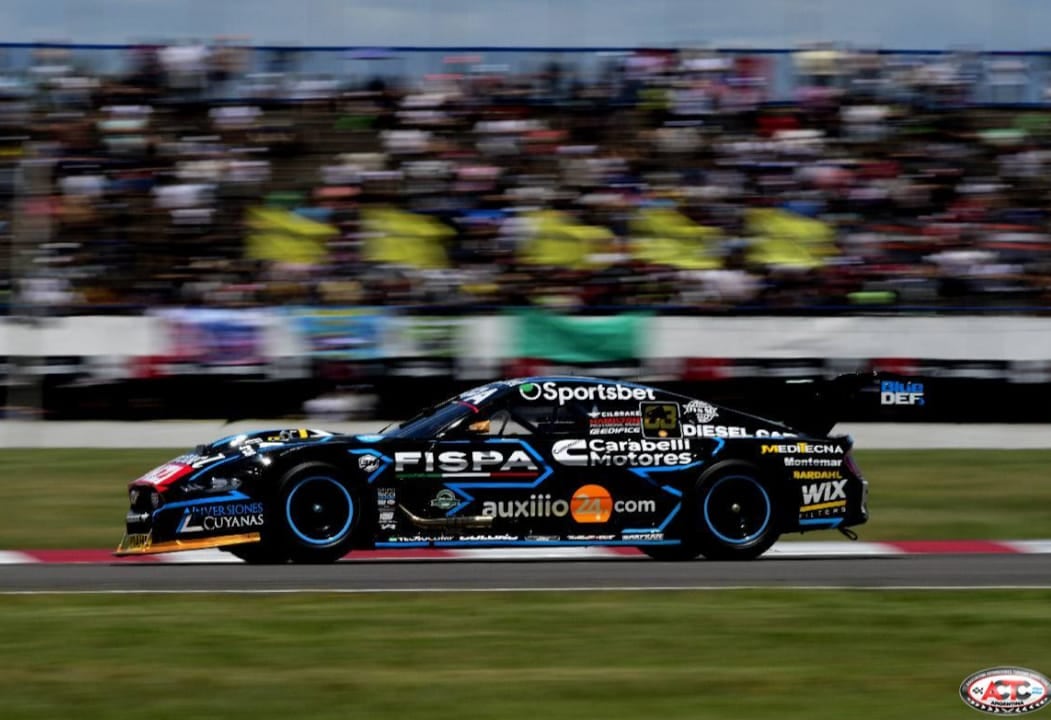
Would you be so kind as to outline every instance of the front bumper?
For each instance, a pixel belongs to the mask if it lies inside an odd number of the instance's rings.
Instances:
[[[243,544],[260,542],[260,536],[258,532],[202,538],[178,539],[153,543],[152,532],[145,533],[126,533],[113,553],[116,556],[146,555],[191,550],[208,549]]]

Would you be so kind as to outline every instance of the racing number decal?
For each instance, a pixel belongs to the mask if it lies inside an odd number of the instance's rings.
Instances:
[[[674,403],[642,402],[640,407],[642,418],[643,436],[647,438],[658,438],[677,437],[681,436],[681,427],[679,423],[679,405]]]

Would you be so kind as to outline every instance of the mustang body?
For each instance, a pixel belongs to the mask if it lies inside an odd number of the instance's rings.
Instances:
[[[116,551],[119,556],[219,546],[251,562],[331,562],[358,548],[608,545],[636,547],[658,559],[751,559],[764,553],[782,533],[851,527],[867,521],[867,483],[850,457],[850,437],[808,434],[780,423],[644,385],[581,377],[537,377],[490,383],[454,397],[385,432],[369,435],[345,435],[310,429],[267,430],[226,437],[176,458],[130,483],[126,534]]]

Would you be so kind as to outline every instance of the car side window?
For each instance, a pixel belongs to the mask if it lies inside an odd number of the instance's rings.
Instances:
[[[490,428],[488,434],[495,437],[506,436],[526,436],[535,434],[533,429],[514,418],[509,410],[505,409],[495,411],[490,418]]]
[[[507,412],[507,422],[504,430],[499,434],[508,435],[545,435],[564,436],[579,435],[587,431],[587,417],[583,410],[574,404],[559,405],[531,402],[527,403],[512,404],[503,412]],[[492,419],[496,420],[497,414]]]

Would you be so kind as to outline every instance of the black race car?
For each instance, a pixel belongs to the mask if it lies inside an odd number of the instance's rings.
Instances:
[[[657,559],[752,559],[762,554],[784,533],[855,526],[867,520],[867,485],[850,455],[852,439],[794,427],[648,386],[584,377],[536,377],[486,384],[425,410],[404,423],[375,435],[345,435],[309,429],[270,430],[226,437],[166,463],[130,484],[126,534],[115,553],[125,555],[220,547],[250,562],[331,562],[358,548],[630,545]]]

